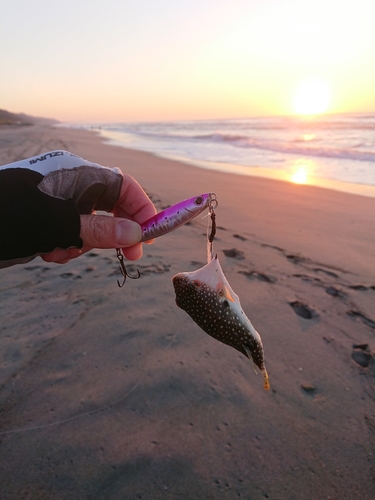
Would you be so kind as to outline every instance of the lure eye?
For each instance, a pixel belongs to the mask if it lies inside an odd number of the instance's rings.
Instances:
[[[201,205],[203,202],[203,197],[201,196],[199,196],[195,198],[194,203],[197,205]]]

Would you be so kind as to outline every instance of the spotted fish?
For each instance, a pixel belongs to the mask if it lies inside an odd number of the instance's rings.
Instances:
[[[193,320],[208,334],[219,341],[236,349],[250,359],[262,372],[264,380],[264,387],[267,391],[270,387],[267,371],[264,364],[264,352],[261,338],[243,311],[239,299],[230,286],[223,272],[218,259],[216,255],[207,265],[193,272],[178,273],[173,278],[177,306],[186,311]]]

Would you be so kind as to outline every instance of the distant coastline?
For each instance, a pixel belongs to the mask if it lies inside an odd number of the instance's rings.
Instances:
[[[48,118],[31,116],[23,113],[16,113],[10,112],[6,110],[0,109],[0,126],[29,126],[33,125],[37,123],[40,124],[51,125],[59,123],[57,120]]]

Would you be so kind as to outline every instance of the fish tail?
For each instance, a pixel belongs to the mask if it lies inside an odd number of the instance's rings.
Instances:
[[[265,367],[262,371],[264,383],[264,388],[265,390],[269,390],[270,389],[270,385],[268,375],[266,368]]]

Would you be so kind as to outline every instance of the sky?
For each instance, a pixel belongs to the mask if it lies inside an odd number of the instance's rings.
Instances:
[[[0,7],[0,109],[53,118],[66,122],[81,122],[85,123],[230,118],[270,115],[287,115],[296,113],[296,97],[304,82],[317,80],[325,87],[326,113],[375,112],[375,0],[365,0],[83,0],[2,0]],[[310,89],[304,100],[320,99]]]

